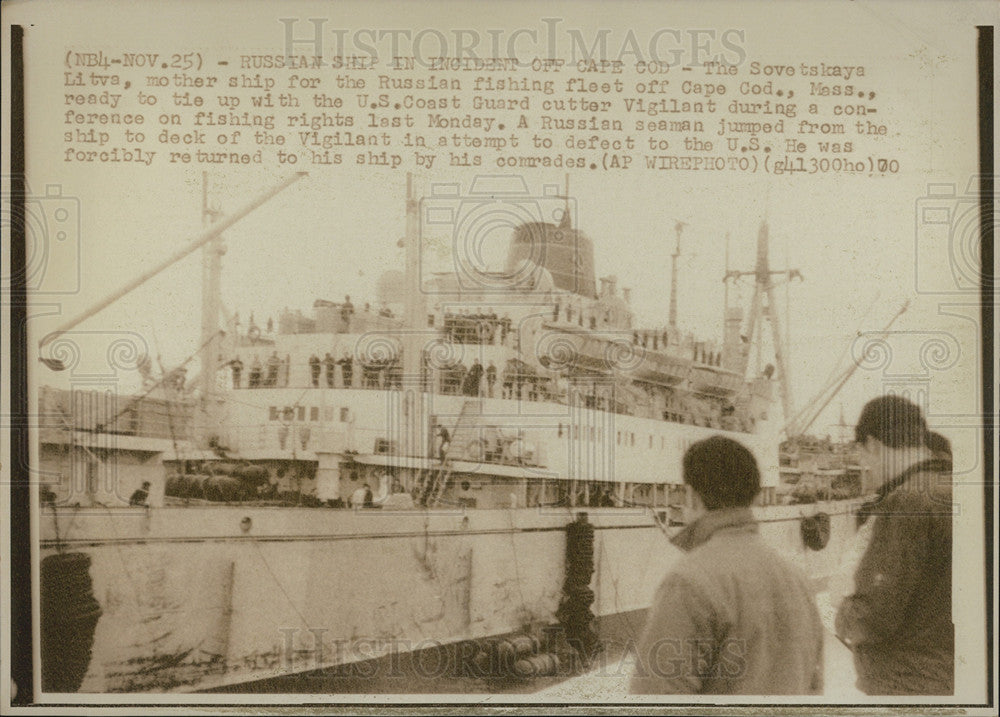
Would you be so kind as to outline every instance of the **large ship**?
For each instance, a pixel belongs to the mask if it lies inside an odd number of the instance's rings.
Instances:
[[[768,226],[759,229],[756,267],[723,278],[752,277],[755,289],[749,312],[725,299],[721,340],[698,337],[680,330],[677,267],[683,224],[677,224],[668,316],[660,325],[641,326],[616,276],[597,277],[592,240],[564,215],[515,223],[506,263],[500,270],[485,268],[460,239],[452,244],[453,271],[429,271],[422,260],[423,241],[446,199],[454,212],[445,223],[474,226],[528,193],[519,178],[505,191],[472,187],[468,207],[436,195],[418,199],[407,181],[404,269],[385,273],[374,301],[318,298],[310,315],[288,310],[269,326],[220,315],[221,232],[246,212],[208,226],[201,236],[155,271],[204,246],[201,374],[188,382],[180,366],[149,379],[142,395],[76,414],[73,399],[45,393],[58,420],[40,431],[41,458],[50,480],[43,492],[40,528],[43,689],[54,691],[448,692],[529,689],[537,678],[557,679],[628,650],[659,581],[679,554],[667,538],[684,524],[692,496],[681,478],[681,457],[693,442],[720,433],[747,445],[758,459],[764,484],[756,509],[765,538],[820,583],[838,567],[840,547],[853,531],[848,501],[779,505],[779,448],[792,407],[774,292],[776,275],[768,263]],[[774,328],[773,361],[750,360],[767,322]]]

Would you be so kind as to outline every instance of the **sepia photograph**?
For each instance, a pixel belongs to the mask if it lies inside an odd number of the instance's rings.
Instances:
[[[177,710],[447,711],[676,713],[701,708],[736,714],[959,710],[974,716],[996,710],[995,403],[993,95],[995,5],[984,3],[486,3],[290,2],[66,3],[9,2],[4,17],[3,317],[3,593],[0,696],[11,715],[52,708],[75,714]]]

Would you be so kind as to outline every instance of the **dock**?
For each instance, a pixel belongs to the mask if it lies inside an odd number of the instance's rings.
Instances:
[[[561,702],[620,702],[629,700],[629,682],[634,670],[634,656],[626,654],[621,659],[570,679],[544,688],[534,694],[544,701]],[[826,700],[835,702],[856,703],[865,701],[868,697],[855,687],[856,675],[850,651],[827,628],[824,632],[824,688],[823,695]],[[823,605],[824,596],[820,595],[818,602]]]

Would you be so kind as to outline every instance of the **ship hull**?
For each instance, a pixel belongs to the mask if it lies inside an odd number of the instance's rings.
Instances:
[[[42,522],[42,553],[79,552],[89,555],[94,594],[102,607],[81,692],[253,691],[353,691],[348,665],[392,667],[396,685],[409,691],[414,677],[431,686],[467,674],[471,646],[498,635],[543,631],[556,623],[565,572],[566,526],[580,510],[568,508],[452,511],[345,510],[217,505],[142,509],[44,511]],[[681,554],[669,543],[663,514],[644,508],[585,509],[595,529],[592,610],[613,653],[635,639],[659,581]],[[848,504],[756,507],[764,539],[818,582],[838,570],[841,548],[854,532]],[[800,517],[822,510],[831,515],[830,540],[822,550],[810,550],[802,541]],[[502,677],[487,670],[473,689],[494,690],[491,679]],[[453,655],[451,659],[414,659],[425,655]]]

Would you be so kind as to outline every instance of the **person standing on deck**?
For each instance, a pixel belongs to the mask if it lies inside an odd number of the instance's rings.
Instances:
[[[266,387],[277,387],[278,373],[282,363],[275,350],[267,360],[267,370]]]
[[[243,364],[240,359],[237,357],[230,362],[232,376],[233,388],[240,389],[242,370],[243,372]]]
[[[509,315],[506,312],[500,320],[500,341],[501,345],[507,345],[507,338],[512,329],[512,320]]]
[[[349,504],[352,509],[359,509],[365,507],[366,496],[369,490],[369,488],[366,483],[355,490],[350,497]]]
[[[323,362],[326,373],[326,382],[328,388],[333,388],[335,384],[335,374],[336,362],[329,351],[325,355]]]
[[[497,378],[497,370],[495,365],[491,360],[485,372],[488,393],[488,397],[493,398],[494,396],[494,389]]]
[[[480,396],[481,392],[480,386],[483,374],[483,368],[478,359],[475,359],[470,369],[465,377],[463,389],[464,396]]]
[[[308,363],[310,368],[311,382],[313,387],[319,387],[319,380],[322,369],[321,361],[315,353],[310,356]]]
[[[345,333],[349,333],[351,328],[351,321],[355,311],[349,295],[346,295],[343,303],[341,306],[341,317],[343,325],[343,330]]]
[[[438,431],[440,442],[438,450],[438,455],[441,463],[444,463],[447,456],[448,448],[450,447],[451,439],[450,434],[446,427],[442,426],[438,426]]]
[[[255,355],[251,367],[249,375],[248,384],[248,388],[256,388],[260,387],[262,378],[262,366],[258,356]]]
[[[148,507],[148,500],[150,487],[151,485],[149,481],[144,481],[139,489],[136,489],[130,497],[129,506],[135,506]]]
[[[861,527],[872,520],[867,547],[854,574],[853,592],[840,603],[836,619],[836,635],[853,651],[859,689],[870,695],[954,695],[954,626],[952,620],[952,467],[946,441],[930,436],[920,408],[903,398],[889,395],[874,399],[865,405],[855,429],[855,441],[862,446],[861,462],[871,470],[879,486],[876,499],[862,506],[857,518]]]
[[[505,400],[513,397],[513,378],[509,362],[504,368],[501,375],[502,381],[502,396]]]
[[[765,544],[749,507],[760,490],[760,474],[752,452],[732,439],[716,436],[692,444],[683,458],[684,482],[693,488],[695,520],[670,541],[686,553],[661,583],[651,607],[643,635],[638,643],[631,692],[638,694],[820,694],[823,680],[823,631],[814,598],[804,575]]]
[[[342,378],[344,387],[348,388],[352,387],[353,377],[353,357],[345,350],[341,359],[337,362],[341,367]]]

